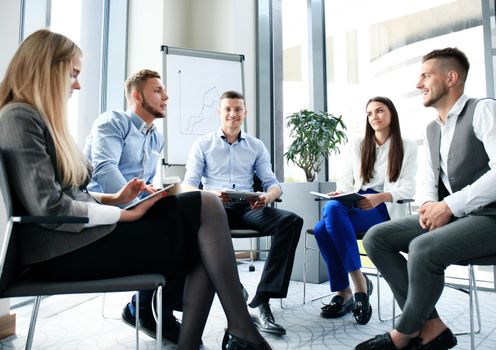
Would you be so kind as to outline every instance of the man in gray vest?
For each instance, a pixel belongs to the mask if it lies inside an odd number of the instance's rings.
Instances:
[[[440,50],[434,50],[423,57],[420,76],[416,87],[422,92],[424,106],[434,108],[439,116],[428,125],[425,142],[424,168],[419,200],[421,204],[419,214],[371,227],[365,236],[364,244],[369,256],[390,285],[396,299],[403,311],[394,330],[370,339],[358,345],[355,349],[450,349],[456,345],[457,339],[438,315],[435,306],[444,289],[444,271],[447,266],[464,260],[492,255],[496,255],[496,149],[496,101],[489,99],[473,100],[464,95],[464,87],[469,69],[469,61],[463,52],[456,48],[447,48]],[[403,257],[402,252],[408,253],[408,261]]]

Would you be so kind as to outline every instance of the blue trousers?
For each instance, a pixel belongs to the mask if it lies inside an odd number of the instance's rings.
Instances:
[[[322,256],[327,265],[331,291],[340,291],[350,286],[348,275],[349,272],[357,270],[361,268],[361,264],[358,246],[355,233],[367,231],[372,226],[390,219],[384,202],[372,209],[364,210],[342,204],[336,200],[331,200],[326,203],[322,213],[322,219],[314,226],[314,234],[316,239]],[[372,190],[359,192],[362,193],[377,193]]]

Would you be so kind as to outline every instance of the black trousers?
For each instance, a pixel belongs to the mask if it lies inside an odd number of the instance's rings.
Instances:
[[[265,234],[272,236],[272,241],[271,246],[257,290],[257,292],[263,292],[272,298],[286,298],[290,279],[292,271],[295,253],[303,225],[303,219],[294,213],[279,209],[270,207],[266,207],[252,210],[246,202],[240,203],[228,203],[225,207],[231,229],[253,229]]]

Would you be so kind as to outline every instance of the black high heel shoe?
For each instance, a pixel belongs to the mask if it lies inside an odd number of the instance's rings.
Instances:
[[[262,344],[256,344],[239,338],[229,333],[229,332],[226,328],[222,344],[222,350],[273,350],[270,346],[264,339]]]

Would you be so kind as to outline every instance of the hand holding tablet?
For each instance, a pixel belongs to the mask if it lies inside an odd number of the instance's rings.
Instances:
[[[143,202],[155,197],[166,191],[175,185],[173,184],[171,184],[143,198],[136,202],[134,202],[124,207],[124,209],[131,209]]]

